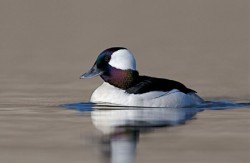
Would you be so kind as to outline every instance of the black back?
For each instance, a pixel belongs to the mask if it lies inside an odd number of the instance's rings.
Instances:
[[[137,80],[134,82],[133,86],[127,89],[126,90],[127,93],[134,94],[139,94],[146,93],[152,91],[163,91],[165,92],[170,91],[174,89],[176,89],[184,93],[195,93],[197,92],[193,90],[186,87],[186,86],[179,82],[172,80],[165,79],[152,77],[144,76],[138,76]]]

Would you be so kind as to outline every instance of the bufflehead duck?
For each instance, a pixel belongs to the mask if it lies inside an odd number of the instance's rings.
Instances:
[[[108,103],[129,106],[156,107],[188,107],[192,106],[197,105],[203,102],[203,99],[196,95],[196,91],[186,87],[182,83],[172,80],[152,77],[146,76],[140,76],[136,68],[136,63],[135,59],[133,55],[128,49],[121,47],[114,47],[107,49],[100,53],[91,69],[80,77],[81,79],[86,78],[91,78],[96,76],[100,76],[105,82],[95,90],[92,95],[90,101],[94,103]]]

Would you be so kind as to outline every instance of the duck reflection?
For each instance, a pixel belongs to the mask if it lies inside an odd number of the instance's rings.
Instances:
[[[193,119],[197,113],[203,110],[221,110],[243,108],[250,108],[250,103],[235,103],[230,101],[224,100],[218,100],[216,101],[205,101],[201,104],[194,108],[157,108],[147,107],[149,108],[141,107],[129,107],[97,105],[93,103],[81,103],[65,104],[62,106],[70,109],[74,109],[87,114],[91,113],[92,122],[97,129],[101,131],[102,135],[101,140],[101,146],[103,157],[102,162],[121,163],[130,163],[134,162],[136,151],[136,146],[139,140],[139,135],[142,133],[149,132],[159,127],[169,127],[183,124],[187,121]]]
[[[168,127],[183,124],[188,120],[192,119],[201,109],[195,108],[154,108],[114,107],[96,106],[91,113],[92,122],[96,128],[102,132],[102,140],[101,146],[104,162],[119,163],[133,163],[135,159],[136,150],[136,146],[139,140],[139,134],[146,130],[149,131],[158,127]]]

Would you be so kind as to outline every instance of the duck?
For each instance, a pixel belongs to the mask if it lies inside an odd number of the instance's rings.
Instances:
[[[169,107],[174,108],[193,107],[200,104],[205,101],[200,97],[198,96],[196,91],[187,87],[183,84],[177,81],[168,79],[140,75],[136,68],[136,61],[134,56],[131,51],[126,48],[122,47],[112,47],[105,50],[100,53],[91,69],[85,73],[80,76],[80,79],[92,78],[98,76],[102,78],[104,82],[91,94],[90,102],[100,104],[111,104],[124,106],[145,107]]]

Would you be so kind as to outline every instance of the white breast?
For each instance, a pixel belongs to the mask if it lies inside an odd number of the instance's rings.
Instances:
[[[134,106],[155,107],[185,107],[189,106],[196,105],[202,102],[203,100],[195,94],[194,93],[186,94],[179,91],[175,89],[171,91],[168,92],[154,91],[142,94],[129,94],[124,91],[126,90],[122,90],[111,85],[105,82],[102,85],[96,89],[92,95],[90,101],[96,103],[109,103],[122,105],[129,106]]]

